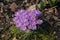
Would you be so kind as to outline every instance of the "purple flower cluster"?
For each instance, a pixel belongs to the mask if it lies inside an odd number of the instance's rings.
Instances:
[[[26,32],[29,32],[31,28],[31,30],[36,30],[36,24],[42,24],[44,22],[42,20],[38,19],[36,19],[36,15],[37,17],[40,13],[41,16],[41,12],[37,10],[33,10],[31,11],[20,9],[22,10],[17,10],[19,11],[15,12],[15,17],[13,19],[14,23],[16,26],[17,27]]]

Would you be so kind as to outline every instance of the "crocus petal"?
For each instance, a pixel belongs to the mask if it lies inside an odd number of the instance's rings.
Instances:
[[[36,23],[38,24],[42,24],[44,22],[41,20],[37,20]]]
[[[32,25],[34,24],[30,25],[29,24],[28,29],[36,30],[36,25]]]
[[[26,27],[23,25],[19,28],[24,31],[26,30]]]
[[[31,31],[28,29],[25,30],[26,34],[27,33]]]
[[[15,11],[15,16],[19,16],[22,15],[23,11],[24,12],[26,11],[22,9],[20,11],[19,9],[16,13]]]
[[[32,30],[36,30],[36,26],[35,24],[32,28]]]
[[[22,23],[15,23],[16,25],[16,27],[20,28],[21,24]]]

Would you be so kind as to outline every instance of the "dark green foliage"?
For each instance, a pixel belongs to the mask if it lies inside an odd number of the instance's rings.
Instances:
[[[44,0],[38,4],[38,8],[40,9],[44,7],[45,5],[46,7],[46,1]]]
[[[16,28],[13,24],[9,29],[11,32],[12,33],[16,36],[18,34],[21,32],[23,32],[18,28]]]
[[[50,7],[51,6],[55,6],[57,2],[57,0],[49,0]]]
[[[46,6],[47,6],[46,0],[41,1],[38,5],[38,8],[41,9],[45,7]],[[48,0],[49,3],[48,3],[51,7],[56,5],[58,1],[56,0]]]

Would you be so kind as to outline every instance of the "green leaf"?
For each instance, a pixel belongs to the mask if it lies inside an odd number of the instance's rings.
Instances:
[[[47,2],[43,1],[39,3],[38,6],[39,9],[43,8],[46,4],[46,3]]]
[[[45,5],[46,4],[46,0],[42,0],[42,3],[43,1]]]
[[[22,32],[19,28],[16,28],[13,24],[10,28],[10,31],[16,36],[18,33],[19,35],[21,31]]]
[[[23,36],[23,40],[29,40],[31,37],[33,32],[32,31],[28,33],[25,33]]]
[[[57,2],[57,0],[51,0],[49,1],[51,6],[54,6]]]

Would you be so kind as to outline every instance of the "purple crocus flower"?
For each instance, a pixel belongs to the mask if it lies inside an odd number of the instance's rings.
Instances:
[[[42,20],[38,19],[36,19],[36,16],[41,15],[41,12],[37,10],[29,10],[31,11],[20,9],[22,10],[17,10],[19,11],[15,12],[15,18],[14,16],[13,21],[16,26],[17,27],[26,32],[29,32],[31,30],[36,30],[37,26],[36,28],[36,24],[42,24],[44,22]]]

